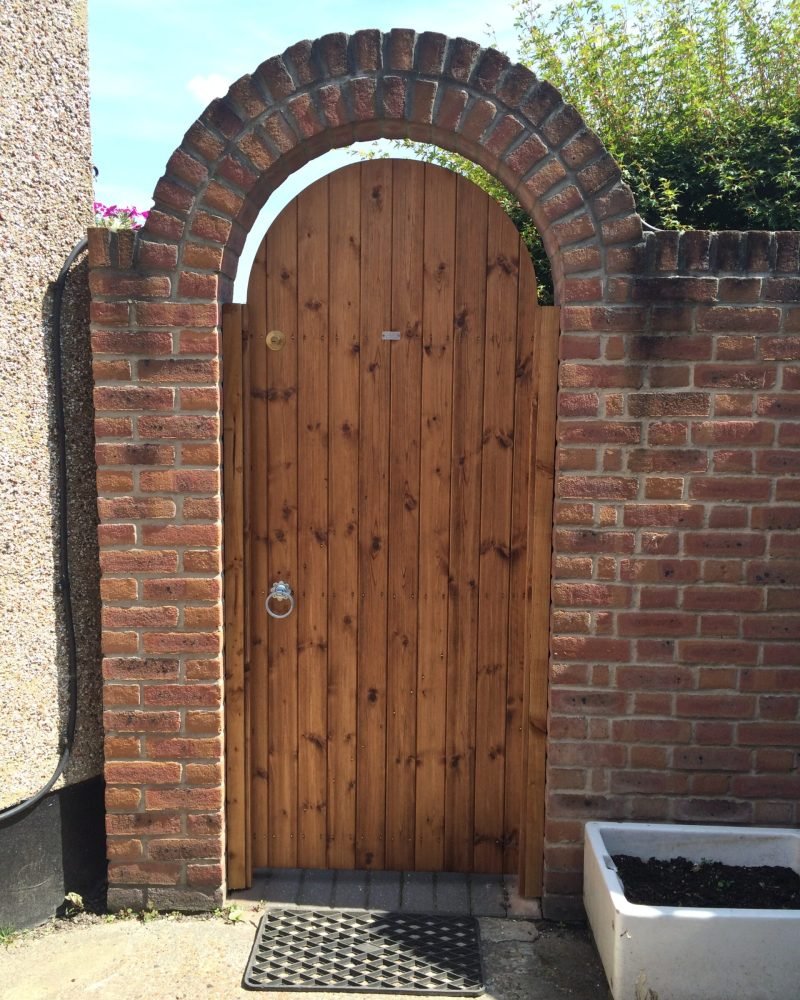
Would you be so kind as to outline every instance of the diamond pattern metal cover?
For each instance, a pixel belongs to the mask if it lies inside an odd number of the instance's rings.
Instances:
[[[384,992],[476,996],[484,992],[477,919],[464,917],[367,911],[283,909],[268,910],[260,923],[243,981],[244,988],[263,990]]]

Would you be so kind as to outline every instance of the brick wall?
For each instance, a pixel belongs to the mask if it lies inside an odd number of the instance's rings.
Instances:
[[[516,192],[540,229],[552,261],[562,318],[545,886],[548,915],[573,916],[579,908],[582,823],[590,817],[796,823],[800,615],[794,614],[800,572],[794,528],[800,523],[798,472],[800,352],[800,276],[797,233],[644,234],[630,194],[602,145],[552,87],[492,50],[433,34],[369,31],[299,43],[241,79],[190,128],[155,189],[155,208],[140,235],[91,232],[91,254],[103,593],[111,905],[211,906],[223,888],[222,688],[220,579],[219,304],[228,300],[245,235],[270,192],[292,171],[327,149],[378,136],[404,136],[438,143],[482,164]]]

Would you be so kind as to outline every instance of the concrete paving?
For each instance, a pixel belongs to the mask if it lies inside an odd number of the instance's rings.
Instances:
[[[5,1000],[83,1000],[94,997],[110,1000],[228,1000],[255,995],[241,987],[241,981],[263,907],[255,905],[244,913],[244,920],[231,924],[219,918],[161,917],[143,922],[133,919],[104,922],[103,918],[81,918],[77,922],[59,921],[55,928],[22,934],[6,947],[0,946],[1,994]],[[585,929],[556,926],[539,921],[485,917],[480,919],[482,952],[486,985],[485,1000],[606,1000],[609,992],[591,937]],[[280,993],[282,1000],[354,1000],[353,993]],[[375,994],[388,1000],[406,1000],[400,994]]]
[[[518,894],[516,877],[508,875],[378,871],[337,871],[290,869],[256,870],[251,889],[231,893],[231,902],[256,901],[272,904],[348,908],[366,908],[404,912],[435,913],[484,917],[511,917],[537,919],[541,916],[538,900],[523,899]]]

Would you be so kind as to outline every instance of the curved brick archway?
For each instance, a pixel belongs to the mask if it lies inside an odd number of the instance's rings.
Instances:
[[[464,40],[400,30],[302,41],[239,81],[190,128],[155,190],[155,208],[141,233],[89,231],[102,591],[110,906],[208,908],[223,891],[221,510],[219,308],[228,299],[247,232],[271,192],[295,169],[328,149],[380,136],[428,140],[480,163],[516,193],[540,229],[552,262],[562,322],[552,608],[545,886],[547,916],[580,916],[582,830],[587,818],[790,824],[800,821],[793,747],[800,736],[800,675],[796,662],[800,459],[799,423],[800,233],[644,233],[629,192],[603,146],[552,87],[498,53]],[[782,569],[773,579],[768,558]]]
[[[478,162],[515,193],[536,222],[552,261],[557,301],[579,303],[578,312],[603,302],[610,253],[641,241],[643,231],[630,194],[603,145],[553,87],[499,53],[463,39],[396,30],[337,34],[297,44],[236,82],[224,98],[213,102],[187,133],[154,190],[154,206],[144,229],[136,234],[95,230],[90,233],[96,386],[98,483],[104,596],[106,766],[111,906],[210,906],[217,902],[224,883],[221,680],[219,308],[229,297],[245,237],[271,192],[291,173],[325,151],[363,139],[403,137],[432,142]]]
[[[225,301],[246,235],[271,192],[291,173],[323,152],[361,140],[404,137],[436,144],[479,163],[515,193],[540,230],[553,264],[557,301],[601,301],[606,248],[641,242],[642,229],[629,189],[621,182],[618,167],[575,109],[565,104],[557,91],[521,65],[512,65],[506,56],[466,40],[396,29],[384,35],[377,31],[328,35],[314,42],[301,41],[233,84],[225,98],[211,102],[170,159],[154,193],[155,205],[141,238],[139,264],[142,269],[177,262],[171,300],[204,295],[212,284],[180,276],[197,268],[220,272],[220,298]],[[576,274],[572,288],[563,284]]]

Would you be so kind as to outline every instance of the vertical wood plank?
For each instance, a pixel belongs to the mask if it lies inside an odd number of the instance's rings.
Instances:
[[[298,866],[309,868],[327,867],[327,678],[328,474],[328,181],[326,177],[306,189],[297,200],[297,353],[298,375],[297,414],[297,524],[298,540],[297,617],[298,796]]]
[[[529,577],[531,600],[526,637],[526,727],[525,774],[519,886],[521,895],[530,897],[541,895],[543,873],[545,759],[546,751],[553,501],[558,363],[559,310],[554,307],[540,307],[535,314],[535,441],[533,451],[529,514]]]
[[[477,871],[500,872],[503,867],[503,830],[505,747],[505,708],[507,680],[510,543],[510,501],[513,469],[514,375],[519,243],[516,230],[507,228],[508,218],[495,203],[489,208],[487,278],[485,373],[482,480],[476,738],[475,848],[474,861]]]
[[[287,336],[285,345],[281,351],[267,351],[269,580],[270,584],[283,579],[296,591],[297,585],[297,406],[298,384],[297,347],[297,204],[294,200],[277,218],[267,235],[267,330],[279,329]],[[281,867],[295,867],[297,863],[297,614],[283,620],[267,619],[269,667],[268,671],[269,763],[269,864]]]
[[[451,457],[456,176],[435,167],[425,166],[424,282],[421,435],[420,458],[419,645],[417,704],[416,866],[418,870],[442,870],[444,851],[445,751],[447,680]]]
[[[359,519],[359,581],[360,591],[358,663],[357,858],[358,867],[384,868],[385,860],[386,730],[387,577],[388,561],[388,459],[390,391],[390,343],[382,340],[382,331],[388,329],[391,317],[391,257],[387,250],[392,238],[392,164],[385,159],[362,165],[361,212],[362,279],[361,283]]]
[[[514,439],[513,474],[511,501],[511,533],[510,596],[508,612],[508,675],[506,705],[506,732],[504,834],[504,872],[517,872],[519,865],[519,839],[524,780],[524,749],[525,631],[528,614],[527,555],[529,475],[532,444],[531,439],[531,411],[533,392],[533,326],[537,300],[536,277],[526,245],[519,239],[519,284],[516,335]]]
[[[400,340],[391,344],[391,403],[389,460],[388,629],[387,672],[387,733],[386,868],[401,870],[414,868],[416,749],[417,593],[418,586],[420,373],[422,334],[422,268],[424,193],[418,163],[400,159],[393,164],[392,290],[391,329],[400,332]]]
[[[246,781],[245,608],[244,581],[244,436],[242,367],[243,305],[224,305],[222,318],[223,342],[223,446],[225,557],[224,569],[225,591],[225,681],[227,884],[231,889],[249,887],[251,874],[247,862],[247,823],[248,801]]]
[[[452,476],[450,518],[450,593],[448,619],[445,822],[444,867],[450,871],[471,871],[473,862],[474,798],[474,744],[480,524],[482,435],[482,409],[484,360],[487,217],[488,199],[478,187],[462,178],[457,181],[457,212],[455,276],[453,405],[452,416]]]
[[[266,238],[258,249],[251,273],[248,290],[246,355],[248,359],[249,413],[247,441],[248,471],[247,506],[249,522],[247,554],[248,598],[247,625],[248,631],[250,767],[251,807],[251,858],[254,867],[264,867],[269,863],[268,840],[269,833],[268,796],[268,658],[266,616],[263,611],[267,591],[268,557],[267,392],[266,359]]]
[[[330,211],[329,440],[328,468],[329,472],[328,737],[328,866],[349,869],[355,868],[357,712],[357,649],[359,598],[358,491],[360,292],[361,285],[360,184],[361,164],[355,164],[329,176]]]

